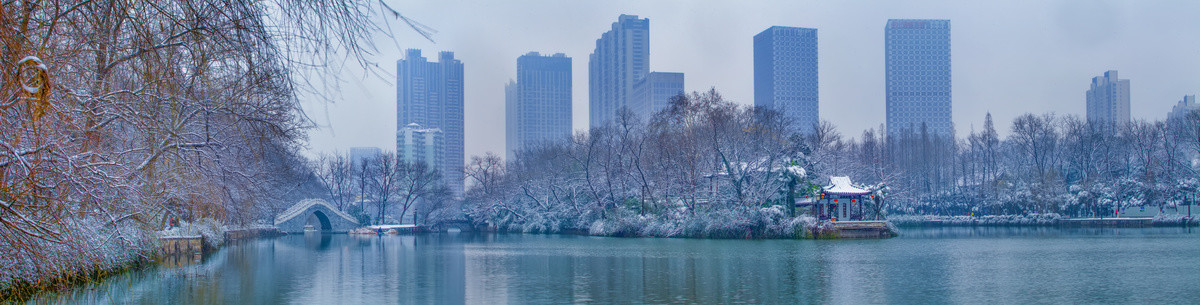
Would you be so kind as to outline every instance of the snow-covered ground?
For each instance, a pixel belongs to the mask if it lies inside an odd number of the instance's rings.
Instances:
[[[1053,213],[1046,214],[1003,215],[969,216],[949,216],[927,215],[889,215],[887,219],[898,226],[927,224],[934,223],[948,225],[1054,225],[1059,220],[1064,218],[1061,215]]]

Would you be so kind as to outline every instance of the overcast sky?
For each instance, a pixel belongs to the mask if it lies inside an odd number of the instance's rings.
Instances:
[[[395,42],[381,34],[378,40],[380,51],[374,58],[388,75],[381,77],[350,68],[342,76],[349,81],[334,105],[304,100],[305,110],[322,128],[310,132],[310,153],[346,151],[351,147],[366,146],[395,150],[396,115],[395,63],[407,48],[419,48],[433,61],[438,51],[453,51],[465,68],[465,150],[468,157],[491,151],[504,156],[504,84],[516,75],[516,57],[528,52],[564,53],[573,59],[573,125],[578,131],[587,127],[587,59],[600,35],[609,29],[620,13],[650,18],[650,71],[685,72],[685,89],[694,92],[714,87],[728,99],[743,104],[753,104],[752,36],[773,25],[818,28],[820,117],[836,124],[843,135],[854,138],[884,122],[884,25],[888,18],[950,19],[952,27],[952,116],[959,136],[981,129],[985,113],[991,112],[1001,133],[1006,135],[1013,118],[1026,112],[1083,115],[1090,79],[1110,69],[1119,70],[1121,78],[1130,79],[1132,115],[1135,119],[1161,119],[1182,96],[1200,92],[1200,1],[697,1],[406,1],[384,0],[407,16],[437,30],[432,43],[408,28],[393,25]]]

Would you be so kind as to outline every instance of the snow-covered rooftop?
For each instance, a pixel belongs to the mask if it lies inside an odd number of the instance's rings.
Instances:
[[[853,186],[852,182],[849,177],[843,176],[840,177],[830,177],[830,185],[824,188],[824,193],[836,195],[866,195],[872,192]]]

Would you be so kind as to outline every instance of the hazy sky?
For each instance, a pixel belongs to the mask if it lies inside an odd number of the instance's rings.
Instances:
[[[844,136],[853,137],[884,122],[884,24],[890,18],[951,19],[952,31],[952,92],[953,118],[959,137],[981,128],[985,113],[991,112],[1001,133],[1006,135],[1013,118],[1026,112],[1083,115],[1090,79],[1110,69],[1120,70],[1120,77],[1131,80],[1132,116],[1136,119],[1161,119],[1182,96],[1200,92],[1200,1],[685,1],[385,1],[405,15],[437,30],[432,43],[406,27],[393,26],[395,42],[381,34],[377,41],[381,52],[372,58],[389,74],[382,77],[351,68],[342,74],[349,82],[334,105],[305,100],[305,110],[323,128],[310,132],[310,152],[347,151],[349,147],[372,146],[395,150],[396,113],[395,64],[406,48],[419,48],[433,61],[438,51],[453,51],[465,67],[465,146],[467,157],[491,151],[504,156],[504,84],[516,75],[516,57],[531,51],[546,53],[562,52],[573,59],[573,126],[579,130],[587,127],[588,58],[598,37],[623,13],[650,19],[650,71],[685,72],[685,90],[696,91],[716,87],[726,98],[742,104],[753,104],[752,36],[773,25],[818,28],[820,117],[836,124]]]

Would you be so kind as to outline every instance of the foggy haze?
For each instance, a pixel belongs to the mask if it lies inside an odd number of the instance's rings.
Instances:
[[[687,92],[716,88],[725,98],[746,105],[753,104],[752,36],[773,25],[818,28],[820,119],[831,121],[846,137],[858,137],[864,129],[879,127],[884,121],[884,25],[888,18],[951,19],[953,120],[959,138],[982,127],[984,114],[991,111],[1001,134],[1005,136],[1013,118],[1026,112],[1083,116],[1089,80],[1107,70],[1116,70],[1131,82],[1131,113],[1134,119],[1161,119],[1183,95],[1200,93],[1200,37],[1193,34],[1200,26],[1200,1],[1160,1],[1156,2],[1076,1],[858,1],[854,2],[738,1],[388,1],[394,9],[436,30],[432,43],[398,21],[389,19],[396,40],[378,34],[379,53],[371,57],[386,75],[378,76],[354,68],[342,72],[346,81],[335,104],[324,104],[314,99],[304,101],[305,110],[321,128],[310,131],[310,153],[341,151],[363,145],[395,150],[396,110],[395,65],[407,48],[421,49],[426,57],[435,60],[437,51],[452,51],[465,66],[465,149],[467,158],[490,151],[504,155],[504,84],[516,76],[516,57],[529,52],[564,53],[573,59],[573,124],[576,132],[587,128],[588,90],[588,58],[597,40],[622,13],[650,19],[650,71],[685,72]]]

